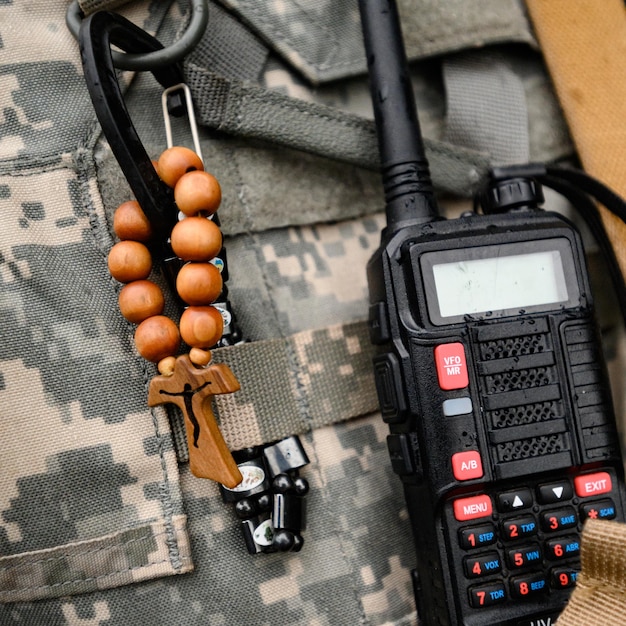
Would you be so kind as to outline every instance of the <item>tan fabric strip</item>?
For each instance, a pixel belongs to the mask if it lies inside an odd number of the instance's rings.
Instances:
[[[626,603],[626,525],[602,520],[587,520],[583,531],[581,555],[582,569],[575,590],[566,608],[558,620],[557,626],[587,626],[594,624],[605,626],[623,626],[626,621],[625,607]]]
[[[622,196],[626,196],[626,10],[623,0],[526,0],[530,16],[584,169],[611,187]],[[623,273],[626,273],[626,226],[616,217],[601,207],[603,220]]]
[[[215,397],[221,429],[230,448],[239,449],[272,441],[294,434],[301,434],[317,428],[374,412],[379,408],[373,375],[372,359],[373,353],[366,321],[301,332],[289,337],[243,344],[215,350],[213,354],[215,361],[227,363],[237,375],[241,385],[240,392]]]
[[[624,197],[626,193],[626,10],[623,0],[525,0],[541,47],[582,164],[586,171],[607,184]],[[557,622],[558,626],[587,626],[592,623],[607,626],[622,626],[626,621],[626,525],[590,519],[585,526],[582,539],[582,571],[569,603]],[[607,232],[614,248],[622,273],[626,273],[626,226],[604,208],[600,207]]]

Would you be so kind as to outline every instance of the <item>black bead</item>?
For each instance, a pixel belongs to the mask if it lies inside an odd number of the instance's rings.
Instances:
[[[297,495],[302,496],[307,494],[309,490],[309,485],[308,481],[304,478],[300,477],[296,477],[294,480],[294,485]]]
[[[299,534],[295,534],[294,537],[294,544],[292,548],[292,552],[299,552],[302,548],[304,544],[304,540],[302,536]]]
[[[256,502],[256,506],[259,512],[267,512],[271,511],[272,507],[272,496],[268,493],[264,493],[257,497]]]
[[[274,548],[282,552],[286,552],[291,550],[294,546],[295,541],[293,533],[286,530],[279,530],[275,532],[272,544]]]
[[[286,474],[278,474],[274,479],[272,483],[272,490],[276,493],[286,493],[295,489],[294,482],[290,476]]]
[[[249,447],[233,452],[233,456],[235,460],[238,464],[256,459],[260,457],[262,453],[262,447]]]
[[[257,514],[257,510],[253,498],[243,498],[235,503],[235,512],[238,517],[243,520],[249,519]]]

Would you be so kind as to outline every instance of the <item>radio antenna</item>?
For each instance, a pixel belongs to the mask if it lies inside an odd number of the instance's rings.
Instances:
[[[395,0],[359,0],[360,13],[370,81],[370,89],[378,138],[388,231],[392,233],[405,226],[436,220],[439,215],[417,116],[414,97]]]

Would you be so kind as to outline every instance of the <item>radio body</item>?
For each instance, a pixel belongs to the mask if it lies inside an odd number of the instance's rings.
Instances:
[[[368,265],[371,340],[379,347],[373,364],[382,417],[389,425],[388,445],[393,468],[403,482],[417,553],[414,587],[421,624],[441,624],[534,626],[553,623],[569,597],[579,569],[580,532],[587,517],[625,520],[625,501],[623,467],[607,375],[594,314],[581,237],[572,225],[558,214],[529,209],[490,215],[471,214],[452,220],[437,219],[382,232],[382,244]]]

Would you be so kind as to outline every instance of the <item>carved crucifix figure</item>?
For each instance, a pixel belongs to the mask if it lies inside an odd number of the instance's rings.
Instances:
[[[210,401],[212,396],[236,391],[240,388],[239,383],[227,365],[223,364],[211,364],[203,368],[198,368],[193,365],[187,355],[177,357],[172,376],[159,375],[153,378],[150,384],[148,398],[148,406],[154,406],[166,403],[176,404],[183,412],[188,441],[190,470],[197,477],[213,479],[231,489],[241,482],[242,476],[222,436],[213,413]]]

